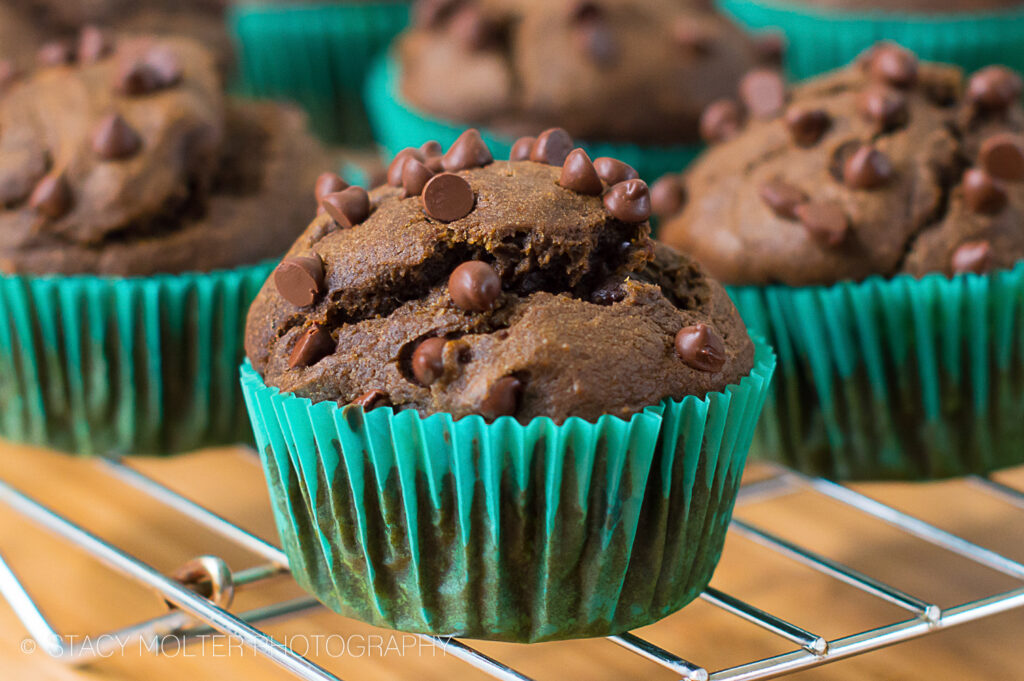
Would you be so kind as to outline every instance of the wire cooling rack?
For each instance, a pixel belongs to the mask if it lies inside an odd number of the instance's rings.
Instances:
[[[90,533],[0,480],[0,501],[43,528],[84,551],[127,578],[157,591],[174,609],[161,616],[96,638],[87,647],[55,631],[10,568],[0,556],[0,590],[39,647],[52,657],[70,665],[83,665],[128,641],[161,641],[170,636],[183,647],[215,631],[231,636],[298,677],[310,681],[338,681],[338,677],[258,629],[257,625],[295,616],[323,607],[308,596],[280,602],[244,612],[229,612],[233,590],[288,573],[287,558],[281,550],[121,461],[99,460],[94,463],[100,470],[159,501],[182,518],[202,525],[226,540],[260,557],[262,565],[234,572],[217,556],[203,556],[187,564],[172,577],[165,576],[142,561]],[[1020,581],[1022,586],[945,609],[737,518],[729,529],[773,552],[903,610],[904,619],[830,640],[710,586],[700,597],[714,606],[793,645],[788,652],[713,671],[680,656],[686,651],[669,651],[630,632],[606,639],[644,659],[644,664],[663,666],[687,681],[747,681],[777,677],[891,645],[1024,606],[1024,565],[844,486],[781,468],[773,468],[770,476],[742,486],[738,505],[807,491],[832,500],[909,535]],[[530,681],[530,677],[454,638],[419,636],[424,645],[432,645],[492,677],[506,681]],[[1024,511],[1024,491],[986,478],[971,478],[976,487]],[[197,583],[204,583],[210,592],[197,593]],[[647,676],[639,669],[637,679]]]

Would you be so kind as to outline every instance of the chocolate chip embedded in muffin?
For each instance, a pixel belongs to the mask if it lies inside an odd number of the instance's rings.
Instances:
[[[347,229],[335,229],[330,214],[321,214],[307,227],[250,309],[245,348],[254,366],[270,385],[316,400],[376,406],[376,395],[398,409],[481,416],[488,420],[504,416],[596,419],[605,413],[625,417],[663,399],[720,390],[750,371],[753,347],[724,289],[706,277],[697,264],[649,238],[650,189],[638,177],[607,184],[582,150],[573,150],[560,168],[545,161],[502,161],[433,176],[420,196],[388,184],[369,193],[374,210],[364,221]],[[405,169],[417,158],[408,152]],[[628,171],[616,166],[613,179]]]

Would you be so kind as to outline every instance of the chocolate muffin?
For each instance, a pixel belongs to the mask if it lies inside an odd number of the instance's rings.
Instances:
[[[298,187],[307,185],[326,161],[322,151],[305,130],[303,116],[288,107],[226,98],[210,51],[187,38],[114,38],[95,29],[86,29],[73,51],[47,54],[38,70],[9,84],[0,95],[0,273],[85,273],[128,276],[228,268],[279,256],[296,237],[291,226],[311,212],[314,203],[296,199]]]
[[[767,80],[741,93],[745,106],[733,101],[720,101],[704,112],[704,130],[715,144],[682,178],[667,177],[654,188],[656,208],[667,214],[662,239],[702,261],[712,274],[729,284],[825,284],[877,275],[976,272],[1009,267],[1024,257],[1024,112],[1020,106],[1021,78],[1003,67],[990,67],[974,73],[966,82],[955,67],[918,62],[912,53],[890,44],[876,46],[852,66],[786,90],[781,80]]]
[[[527,150],[530,160],[494,161],[476,130],[469,130],[443,155],[435,143],[400,154],[389,170],[389,184],[367,193],[326,174],[316,186],[323,212],[310,224],[261,291],[250,310],[246,334],[246,354],[268,384],[315,401],[357,402],[367,408],[384,404],[431,414],[537,417],[598,419],[603,413],[626,417],[662,400],[719,391],[751,370],[754,347],[725,291],[690,260],[649,239],[647,185],[607,158],[595,166],[581,149],[565,154],[573,142],[563,130],[548,130]]]
[[[414,27],[401,36],[397,45],[403,98],[422,111],[449,121],[478,124],[514,136],[558,125],[580,138],[648,144],[690,143],[697,140],[699,114],[707,104],[731,92],[741,76],[763,58],[778,58],[777,48],[757,43],[703,2],[671,0],[548,0],[525,2],[494,0],[428,0],[414,6]]]

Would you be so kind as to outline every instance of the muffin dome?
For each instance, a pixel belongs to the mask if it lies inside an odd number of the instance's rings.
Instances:
[[[755,43],[725,18],[695,0],[532,0],[524,3],[505,0],[431,0],[417,4],[414,27],[401,36],[397,48],[402,70],[401,90],[404,98],[422,111],[450,120],[483,125],[515,136],[557,125],[582,138],[659,144],[696,141],[699,114],[708,103],[731,92],[743,74],[755,66],[761,53]]]
[[[689,198],[679,214],[669,217],[683,201],[655,201],[667,219],[660,237],[701,261],[713,275],[730,284],[821,284],[908,272],[918,275],[933,271],[949,274],[1010,266],[1024,257],[1024,117],[1020,106],[1021,78],[1002,67],[989,67],[974,74],[965,82],[959,69],[921,62],[900,47],[881,43],[848,68],[806,82],[785,94],[771,94],[775,107],[758,106],[748,92],[747,114],[735,103],[719,102],[705,113],[704,126],[720,142],[694,163],[684,178],[666,177],[655,186],[656,196]]]
[[[311,169],[326,162],[319,147],[305,132],[301,114],[275,105],[240,102],[224,97],[211,53],[188,39],[126,38],[117,41],[91,28],[85,31],[74,51],[51,54],[34,73],[9,83],[0,94],[0,271],[32,273],[88,273],[130,275],[214,269],[256,262],[283,253],[296,234],[287,227],[310,213],[314,202],[295,200],[297,187],[312,181]]]
[[[326,174],[316,186],[323,210],[295,244],[250,308],[246,338],[247,355],[269,385],[319,401],[358,402],[368,408],[386,403],[401,409],[468,415],[596,419],[603,414],[627,416],[664,399],[721,390],[750,371],[754,349],[727,295],[696,264],[649,239],[647,185],[607,158],[595,166],[582,150],[552,154],[558,142],[572,148],[565,131],[546,131],[530,149],[534,158],[552,161],[494,161],[475,130],[469,130],[442,156],[436,143],[400,153],[390,170],[391,184],[367,193]]]

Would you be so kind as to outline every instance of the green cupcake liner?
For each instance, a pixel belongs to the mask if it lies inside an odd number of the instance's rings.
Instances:
[[[170,454],[204,447],[249,441],[251,436],[237,382],[237,366],[244,354],[242,337],[248,306],[273,268],[273,262],[230,270],[133,278],[46,275],[0,275],[0,438],[86,455]]]
[[[983,473],[1024,462],[1024,265],[987,275],[963,275],[951,279],[935,273],[918,280],[905,274],[886,280],[876,276],[863,282],[811,287],[732,287],[729,292],[750,330],[763,334],[779,355],[779,372],[752,448],[753,455],[777,459],[804,472],[840,479],[923,479]]]
[[[786,69],[795,80],[810,77],[848,64],[867,48],[881,40],[896,42],[915,52],[921,59],[956,64],[970,72],[991,64],[1000,64],[1024,71],[1024,7],[1002,11],[923,14],[875,11],[830,11],[805,4],[758,0],[717,0],[717,6],[747,28],[755,30],[770,29],[783,31],[787,40]]]
[[[238,56],[240,80],[238,87],[244,95],[294,100],[309,112],[311,128],[327,142],[362,146],[373,142],[362,99],[364,79],[374,57],[384,50],[409,21],[409,2],[387,0],[375,2],[324,3],[242,3],[231,8],[228,20]]]
[[[418,147],[426,140],[436,140],[447,148],[469,125],[443,121],[416,110],[402,99],[399,86],[399,66],[395,60],[381,57],[374,64],[367,78],[365,98],[368,111],[377,142],[390,156],[407,147]],[[653,182],[666,173],[677,173],[692,161],[703,148],[699,145],[657,146],[643,146],[634,144],[577,140],[577,144],[586,150],[592,158],[607,156],[618,159],[630,165],[648,182]],[[496,132],[481,128],[481,134],[496,159],[508,158],[515,139]]]
[[[626,420],[604,415],[593,424],[573,417],[558,426],[549,418],[537,418],[524,425],[506,416],[488,425],[478,415],[455,420],[445,413],[422,417],[414,410],[373,409],[316,402],[269,388],[247,363],[242,369],[242,385],[265,470],[279,532],[297,582],[336,612],[376,625],[405,631],[526,642],[612,634],[654,622],[692,601],[708,583],[720,555],[753,430],[764,402],[775,361],[770,349],[759,342],[752,373],[722,392],[654,405]]]

